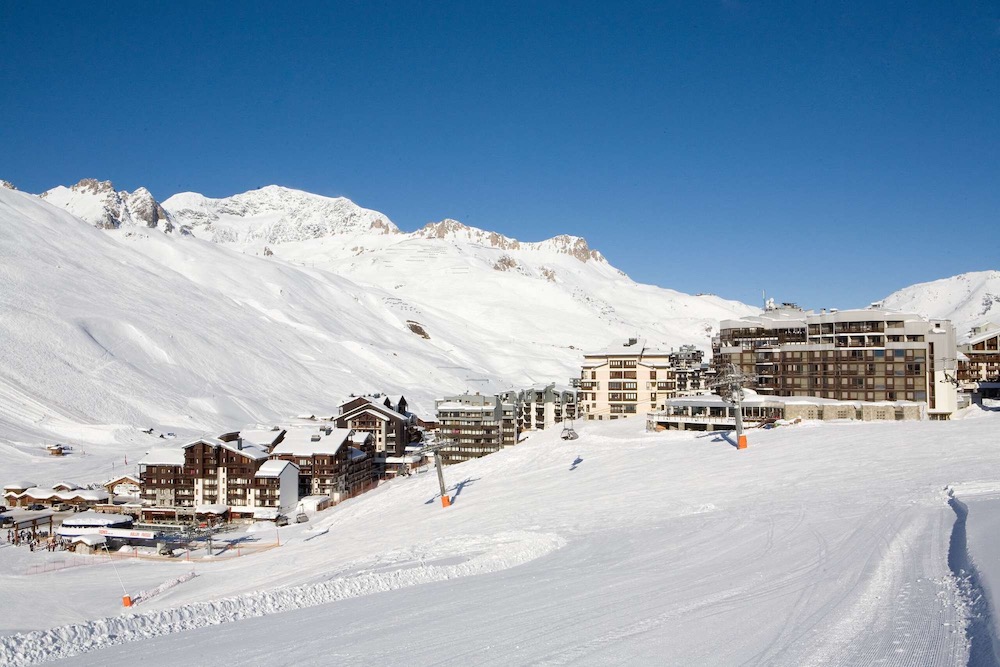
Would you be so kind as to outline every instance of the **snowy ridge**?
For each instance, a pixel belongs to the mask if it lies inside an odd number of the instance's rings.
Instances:
[[[169,198],[162,204],[174,217],[188,225],[198,234],[218,243],[248,243],[259,242],[274,244],[340,235],[376,234],[399,234],[398,228],[382,213],[362,208],[345,197],[331,198],[272,185],[222,199],[212,199],[196,193],[180,193]]]
[[[950,319],[955,326],[959,340],[968,339],[971,328],[987,321],[1000,322],[1000,271],[972,272],[907,287],[887,296],[883,301],[884,306],[897,311],[918,313],[927,317]]]
[[[411,234],[411,238],[440,239],[460,240],[476,245],[505,250],[536,250],[570,255],[583,262],[593,260],[606,263],[606,259],[597,251],[589,248],[584,238],[568,235],[561,235],[539,242],[522,242],[498,233],[471,227],[452,219],[446,219],[439,222],[429,224]]]

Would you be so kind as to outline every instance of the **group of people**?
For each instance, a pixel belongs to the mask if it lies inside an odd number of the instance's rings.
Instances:
[[[54,536],[50,536],[45,532],[33,532],[29,530],[14,530],[12,529],[7,531],[7,542],[15,546],[28,546],[30,551],[43,550],[50,552],[60,551],[66,548],[65,543]]]

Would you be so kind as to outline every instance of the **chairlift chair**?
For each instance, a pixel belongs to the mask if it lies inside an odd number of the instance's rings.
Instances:
[[[310,517],[305,513],[303,505],[300,504],[298,508],[298,512],[296,516],[296,523],[301,523],[308,522]]]

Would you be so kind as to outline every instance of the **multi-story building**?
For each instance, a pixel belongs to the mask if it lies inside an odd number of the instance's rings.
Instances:
[[[541,387],[529,388],[518,393],[517,401],[507,401],[519,403],[518,418],[520,430],[539,430],[550,428],[566,419],[574,419],[576,415],[576,404],[574,390],[566,388],[558,388],[554,383]]]
[[[141,499],[145,502],[160,507],[196,508],[200,506],[228,505],[233,515],[252,513],[254,508],[271,508],[288,509],[288,502],[293,498],[298,472],[294,466],[268,466],[262,474],[258,475],[269,456],[267,448],[240,437],[238,432],[222,434],[217,438],[200,438],[177,448],[154,449],[138,462],[141,487]]]
[[[398,412],[397,408],[406,410],[405,398],[401,396],[392,398],[380,395],[353,397],[339,407],[339,413],[335,420],[337,427],[367,432],[373,434],[377,458],[402,456],[407,444],[420,438],[414,416],[405,412]]]
[[[770,306],[761,315],[721,321],[719,336],[713,339],[714,365],[720,371],[732,364],[739,370],[757,378],[750,386],[761,395],[806,396],[859,401],[910,401],[924,403],[931,418],[946,419],[957,409],[957,397],[954,379],[956,350],[954,327],[946,320],[927,320],[917,315],[895,313],[875,308],[861,310],[821,312],[803,311],[793,304],[784,304],[778,307]]]
[[[704,351],[693,345],[682,345],[677,352],[672,350],[667,355],[675,377],[675,390],[677,396],[687,396],[707,393],[708,377],[710,373],[710,365],[704,361]]]
[[[989,322],[973,328],[970,340],[959,347],[960,357],[958,377],[963,387],[983,397],[993,398],[1000,397],[1000,324]]]
[[[520,431],[518,427],[518,392],[509,392],[499,395],[464,394],[436,400],[437,427],[438,441],[447,441],[452,443],[441,450],[442,463],[449,464],[480,457],[517,443]]]
[[[334,428],[330,425],[321,425],[314,427],[292,427],[270,453],[271,458],[295,463],[299,469],[298,484],[298,496],[303,497],[313,495],[328,496],[336,503],[357,494],[362,486],[369,485],[375,477],[372,461],[374,450],[373,440],[368,438],[362,446],[370,451],[366,451],[353,446],[355,431],[351,429]]]
[[[617,419],[629,417],[662,407],[665,400],[674,396],[677,388],[675,370],[670,352],[648,347],[645,342],[632,338],[625,345],[611,347],[603,351],[585,354],[581,374],[581,383],[579,395],[579,414],[587,420]]]

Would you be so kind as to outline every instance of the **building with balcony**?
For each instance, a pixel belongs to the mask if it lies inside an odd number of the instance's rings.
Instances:
[[[972,329],[970,341],[959,346],[959,357],[958,378],[963,388],[981,397],[992,398],[1000,398],[1000,324],[988,322]]]
[[[860,310],[820,312],[804,311],[793,304],[777,306],[770,305],[761,315],[721,321],[719,334],[713,341],[713,364],[718,372],[732,364],[738,370],[755,378],[750,387],[762,395],[785,396],[809,396],[847,401],[888,402],[905,401],[925,404],[927,417],[946,420],[957,408],[955,329],[948,320],[927,320],[917,315],[896,313],[874,308]]]
[[[601,351],[585,354],[581,374],[581,383],[578,397],[580,417],[589,420],[599,420],[627,418],[662,407],[665,400],[677,394],[677,381],[675,364],[678,360],[677,353],[648,347],[644,341],[631,339],[623,345],[617,345]]]
[[[519,405],[518,416],[518,426],[521,431],[550,428],[566,419],[574,419],[576,415],[576,403],[574,391],[569,387],[558,388],[554,383],[545,386],[529,388],[518,392],[516,397],[506,402]]]
[[[442,461],[445,465],[483,456],[516,444],[521,433],[518,424],[520,411],[519,392],[512,392],[495,395],[466,394],[442,398],[436,401],[437,437],[439,442],[450,442],[448,446],[441,449]]]
[[[373,438],[369,435],[356,441],[354,429],[336,428],[326,423],[316,426],[289,427],[283,440],[270,452],[270,458],[294,463],[298,469],[298,498],[309,496],[329,496],[336,504],[371,487],[376,477],[373,461],[375,451]]]
[[[398,457],[404,455],[406,446],[421,439],[422,433],[417,427],[415,416],[407,412],[407,406],[404,396],[390,397],[380,394],[365,396],[355,396],[340,405],[338,416],[333,419],[338,429],[350,429],[371,433],[374,437],[376,456],[384,462],[385,457]]]
[[[287,510],[294,494],[298,475],[295,467],[277,469],[274,465],[268,466],[262,474],[258,474],[269,458],[269,449],[241,437],[238,432],[221,434],[218,438],[200,438],[177,448],[164,448],[151,450],[138,462],[141,491],[140,497],[145,504],[161,507],[194,508],[210,506],[228,506],[232,516],[250,516],[257,508],[275,508]]]

